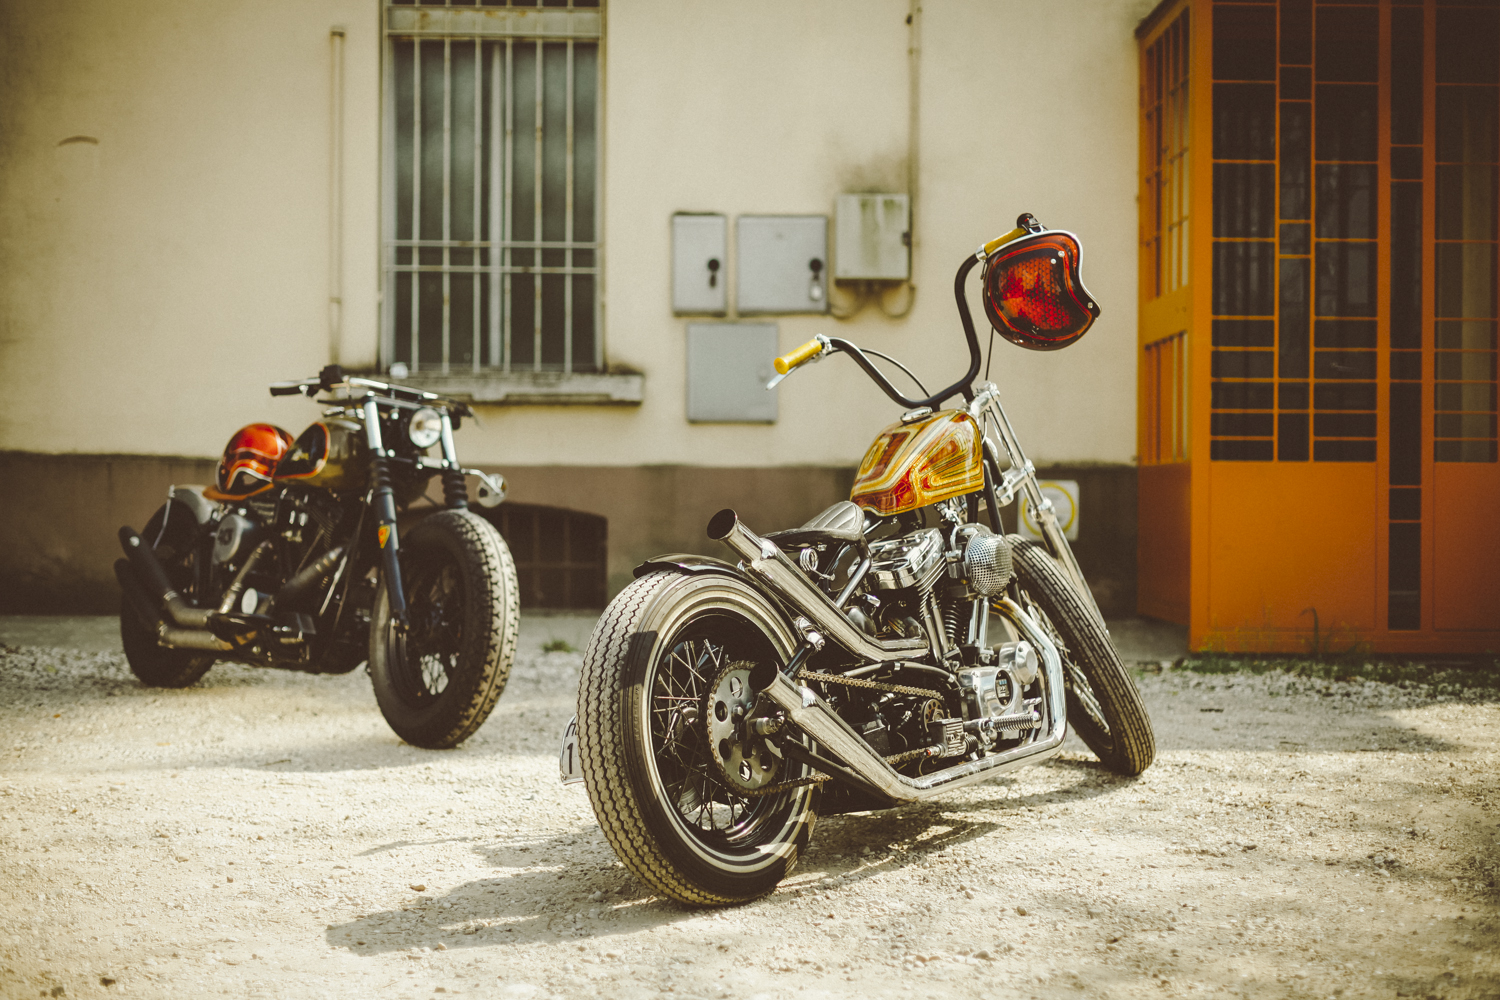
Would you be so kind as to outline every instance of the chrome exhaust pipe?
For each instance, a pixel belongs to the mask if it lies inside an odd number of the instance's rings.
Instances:
[[[923,639],[875,640],[854,625],[834,603],[772,542],[757,535],[744,526],[732,509],[720,510],[710,521],[707,530],[708,537],[723,542],[742,558],[745,568],[774,591],[811,622],[826,637],[856,656],[868,662],[886,662],[909,658],[927,651],[927,643]]]
[[[996,609],[1016,626],[1019,632],[1041,652],[1046,683],[1044,734],[1029,744],[915,777],[899,773],[813,691],[778,672],[763,692],[800,728],[810,735],[828,755],[841,761],[863,779],[890,798],[899,801],[925,801],[945,792],[1058,754],[1066,734],[1066,714],[1061,659],[1056,648],[1038,625],[1007,597],[996,602]]]
[[[203,629],[212,610],[195,607],[176,591],[150,546],[145,543],[135,531],[127,526],[120,529],[119,538],[137,579],[149,596],[154,598],[177,625],[192,629]]]
[[[155,634],[160,645],[169,647],[221,652],[235,649],[233,645],[219,638],[206,629],[174,627],[161,619],[138,580],[130,563],[122,559],[116,561],[114,565],[116,576],[132,609],[147,629]]]

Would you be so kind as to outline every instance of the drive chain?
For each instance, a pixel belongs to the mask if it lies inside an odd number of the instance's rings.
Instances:
[[[813,672],[805,669],[798,674],[798,680],[840,684],[844,686],[919,696],[940,700],[944,699],[944,694],[938,691],[859,678],[849,677],[843,675]]]

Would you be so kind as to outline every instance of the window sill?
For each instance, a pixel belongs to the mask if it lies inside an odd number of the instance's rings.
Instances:
[[[644,374],[636,372],[577,373],[549,372],[469,372],[444,375],[418,372],[401,379],[399,383],[471,403],[489,405],[583,405],[638,406],[643,402]]]

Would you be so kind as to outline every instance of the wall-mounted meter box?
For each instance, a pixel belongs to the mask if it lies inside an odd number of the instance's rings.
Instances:
[[[719,214],[679,213],[672,216],[672,300],[674,313],[724,315],[727,304],[727,217]]]
[[[737,304],[739,313],[822,313],[828,311],[827,216],[763,216],[741,215],[737,221]]]
[[[775,374],[773,360],[777,353],[778,331],[775,323],[690,323],[687,327],[687,417],[690,422],[774,422],[777,418],[777,393],[766,391],[765,385]]]
[[[907,194],[842,194],[836,198],[835,220],[834,279],[841,280],[906,281],[910,274],[909,200]]]

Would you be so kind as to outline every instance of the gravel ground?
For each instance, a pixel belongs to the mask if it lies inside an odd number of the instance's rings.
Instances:
[[[427,753],[401,744],[380,719],[364,672],[329,679],[219,665],[194,689],[168,692],[141,688],[108,638],[108,623],[80,623],[72,648],[0,645],[0,996],[291,997],[728,997],[1500,997],[1499,703],[1476,694],[1247,674],[1211,676],[1168,669],[1140,679],[1161,745],[1157,764],[1136,781],[1112,777],[1075,743],[1056,760],[958,791],[938,803],[822,820],[800,868],[774,895],[735,910],[694,912],[653,897],[614,860],[581,789],[556,784],[557,739],[572,710],[580,655],[540,650],[555,637],[581,647],[588,619],[526,618],[516,672],[492,719],[460,750]]]

